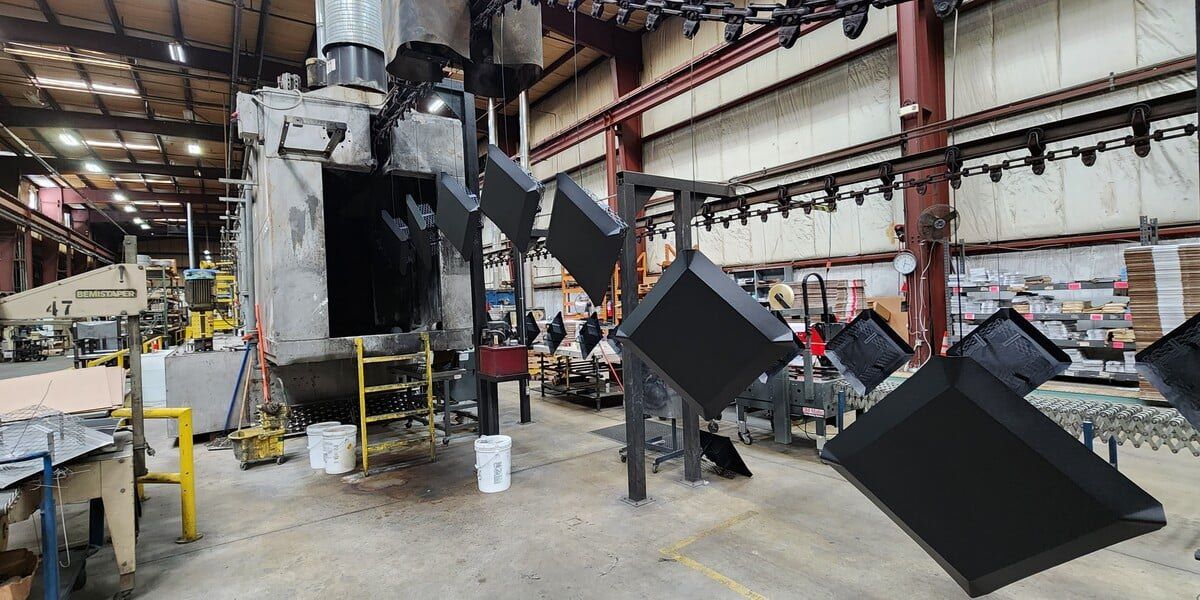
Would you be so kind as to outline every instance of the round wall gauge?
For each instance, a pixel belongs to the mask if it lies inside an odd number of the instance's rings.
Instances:
[[[918,259],[914,254],[908,251],[902,251],[895,256],[893,260],[893,266],[897,272],[903,275],[908,275],[915,271],[918,265]]]

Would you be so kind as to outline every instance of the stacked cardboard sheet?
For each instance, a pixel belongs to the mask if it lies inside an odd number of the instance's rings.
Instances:
[[[1126,249],[1124,254],[1129,280],[1130,309],[1139,348],[1147,347],[1200,311],[1200,243],[1175,245],[1142,246]],[[1139,397],[1146,400],[1162,402],[1163,398],[1149,383],[1141,379]]]

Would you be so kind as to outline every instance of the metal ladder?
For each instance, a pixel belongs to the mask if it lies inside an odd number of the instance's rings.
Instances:
[[[364,356],[363,338],[355,338],[358,384],[360,449],[363,475],[372,475],[369,461],[372,454],[385,453],[427,442],[429,447],[428,462],[436,459],[436,439],[432,357],[428,333],[421,333],[422,351],[413,353],[383,356]],[[425,406],[422,408],[369,415],[367,409],[367,397],[372,394],[391,393],[421,388],[425,389]],[[372,364],[409,362],[423,361],[424,378],[412,380],[406,375],[401,376],[402,382],[374,385],[367,385],[365,379],[365,365]],[[397,420],[424,420],[427,432],[422,435],[408,435],[373,443],[369,442],[368,425]],[[421,460],[393,464],[373,471],[378,472],[412,465]]]

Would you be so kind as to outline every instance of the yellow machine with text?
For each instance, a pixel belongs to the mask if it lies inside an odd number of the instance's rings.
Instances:
[[[215,332],[221,333],[234,331],[240,326],[237,307],[237,288],[236,277],[233,273],[233,263],[229,261],[220,261],[216,262],[202,261],[200,267],[216,271],[214,287],[214,300],[216,306],[213,317],[213,328]]]

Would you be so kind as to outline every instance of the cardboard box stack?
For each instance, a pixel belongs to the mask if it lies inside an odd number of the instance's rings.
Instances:
[[[1124,255],[1129,281],[1130,309],[1139,350],[1146,347],[1200,311],[1200,244],[1141,246],[1126,249]],[[1143,378],[1140,383],[1139,397],[1147,401],[1164,402],[1163,397]]]

